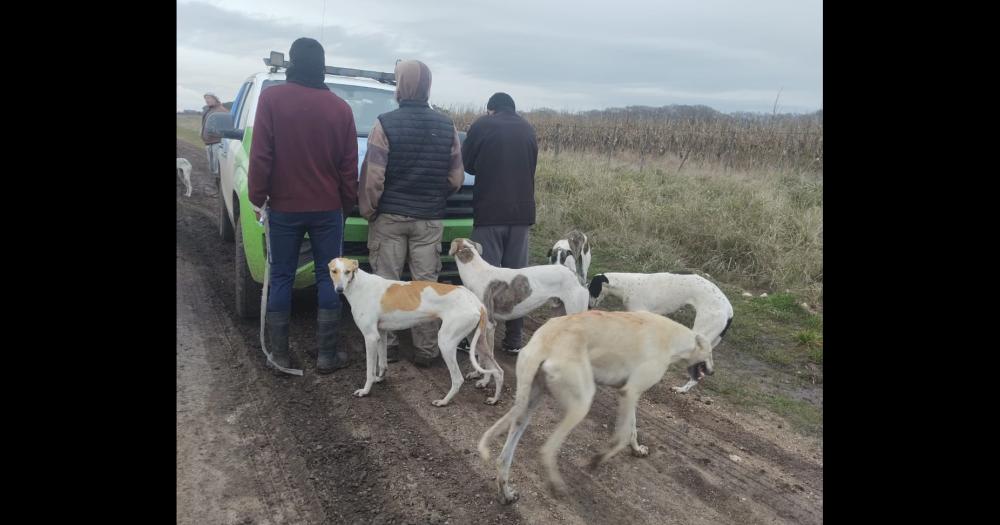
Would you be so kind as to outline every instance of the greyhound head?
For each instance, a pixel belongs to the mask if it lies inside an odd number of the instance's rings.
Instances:
[[[694,349],[687,361],[692,364],[687,368],[690,378],[695,381],[700,381],[708,375],[714,374],[714,364],[711,343],[699,334],[695,334],[696,344]]]
[[[352,283],[358,271],[358,263],[356,260],[344,258],[335,258],[329,263],[328,267],[335,291],[339,293],[344,293],[346,287]]]
[[[474,241],[464,238],[457,238],[452,241],[450,246],[449,255],[455,256],[456,260],[461,263],[469,263],[477,254],[481,256],[483,252],[482,245]]]
[[[592,278],[588,288],[590,296],[590,307],[593,308],[597,307],[603,299],[605,294],[604,291],[604,285],[610,282],[604,274],[598,274]]]
[[[554,264],[563,265],[566,263],[567,259],[573,257],[573,252],[564,248],[552,248],[548,253],[549,264]]]

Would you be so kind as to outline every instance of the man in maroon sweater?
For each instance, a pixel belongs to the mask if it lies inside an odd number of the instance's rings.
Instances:
[[[290,48],[290,65],[286,73],[287,83],[268,88],[259,98],[254,124],[248,176],[249,200],[258,209],[268,206],[271,251],[270,284],[265,323],[269,329],[268,347],[276,364],[290,368],[288,341],[292,290],[303,236],[308,232],[312,246],[318,297],[318,351],[317,373],[329,373],[348,364],[347,353],[336,348],[337,327],[341,314],[340,300],[332,285],[327,264],[342,253],[344,216],[357,204],[358,150],[354,117],[349,105],[325,86],[325,62],[323,47],[315,39],[299,38]]]

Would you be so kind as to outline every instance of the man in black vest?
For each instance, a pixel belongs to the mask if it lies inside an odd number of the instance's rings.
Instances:
[[[495,93],[489,100],[487,106],[488,114],[476,120],[470,127],[463,146],[463,160],[466,171],[476,177],[473,196],[474,228],[471,238],[483,246],[483,260],[494,266],[517,269],[527,266],[529,231],[536,218],[534,183],[538,150],[535,131],[531,124],[516,113],[513,99],[507,93]],[[502,349],[509,353],[518,353],[522,345],[523,318],[506,322]]]
[[[388,279],[399,280],[407,258],[412,280],[436,281],[441,267],[440,257],[443,228],[442,220],[446,214],[446,199],[461,187],[464,177],[459,135],[452,121],[445,115],[430,108],[428,103],[432,72],[421,61],[400,61],[396,67],[396,98],[400,107],[396,110],[380,115],[368,137],[367,153],[361,169],[359,204],[361,213],[369,222],[369,261],[375,274]],[[411,329],[415,349],[414,364],[427,367],[440,353],[437,343],[438,322],[425,323]],[[397,360],[398,340],[393,332],[388,332],[388,361]]]

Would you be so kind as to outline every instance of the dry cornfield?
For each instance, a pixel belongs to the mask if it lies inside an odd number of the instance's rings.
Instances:
[[[540,149],[558,153],[565,150],[595,152],[608,154],[631,153],[640,156],[640,164],[668,155],[695,162],[710,163],[730,169],[778,168],[805,171],[822,171],[823,149],[822,112],[805,115],[765,115],[743,114],[727,115],[696,107],[688,116],[665,115],[663,111],[652,108],[641,108],[634,110],[611,110],[573,114],[543,110],[520,113],[535,127]],[[481,114],[468,109],[455,110],[447,110],[459,130],[465,130]]]

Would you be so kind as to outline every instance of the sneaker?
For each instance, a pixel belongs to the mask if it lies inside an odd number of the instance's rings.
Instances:
[[[502,350],[507,353],[509,354],[516,355],[521,351],[521,347],[516,347],[508,346],[507,344],[503,344],[502,346]]]
[[[420,355],[414,355],[412,363],[416,366],[420,368],[428,368],[432,366],[436,357],[428,357]]]
[[[346,367],[350,364],[350,360],[346,352],[341,351],[336,353],[332,359],[318,359],[316,372],[324,375],[329,374]]]
[[[469,353],[470,349],[470,345],[467,339],[463,339],[457,346],[457,350],[465,353]]]

